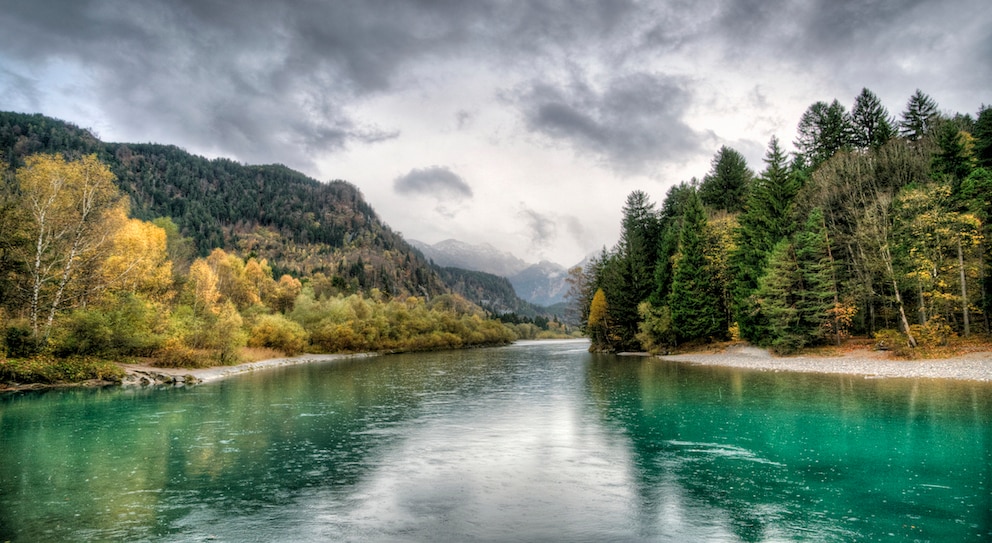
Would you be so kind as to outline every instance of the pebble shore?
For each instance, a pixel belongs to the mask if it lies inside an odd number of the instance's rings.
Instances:
[[[198,369],[163,368],[132,364],[122,364],[126,372],[126,376],[121,384],[126,386],[131,385],[145,386],[150,385],[173,385],[178,386],[212,381],[238,374],[271,368],[318,362],[375,356],[375,352],[354,354],[300,355],[301,356],[272,359],[229,366],[220,366]]]
[[[694,353],[660,356],[660,359],[704,365],[711,365],[767,371],[782,371],[858,375],[868,378],[924,378],[966,380],[992,382],[992,353],[975,353],[947,359],[917,360],[901,360],[889,358],[889,353],[874,351],[859,351],[841,356],[811,356],[779,357],[771,355],[767,350],[749,346],[732,346],[719,353]]]

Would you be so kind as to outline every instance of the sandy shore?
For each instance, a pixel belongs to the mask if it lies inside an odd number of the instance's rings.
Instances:
[[[788,371],[858,375],[874,378],[927,378],[968,380],[992,382],[992,353],[973,353],[955,358],[926,360],[901,360],[889,358],[889,353],[874,351],[856,351],[842,356],[826,357],[812,356],[778,357],[772,355],[766,350],[749,346],[732,346],[719,353],[695,353],[663,356],[657,357],[664,360],[768,371]]]
[[[272,368],[317,362],[378,356],[376,353],[360,353],[358,354],[329,354],[321,355],[309,354],[291,357],[271,359],[229,366],[220,366],[198,369],[163,368],[134,364],[121,364],[127,374],[122,384],[127,385],[172,384],[192,384],[212,381],[243,373]]]

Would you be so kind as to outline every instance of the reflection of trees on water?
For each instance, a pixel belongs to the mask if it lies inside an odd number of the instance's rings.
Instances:
[[[630,476],[638,494],[642,527],[648,534],[663,534],[685,524],[727,530],[744,542],[783,537],[839,541],[897,534],[935,540],[978,540],[992,534],[990,498],[992,494],[992,386],[949,381],[869,380],[859,377],[741,371],[676,364],[648,359],[617,358],[603,355],[593,359],[587,374],[587,389],[603,420],[629,442]]]
[[[396,428],[419,412],[434,392],[445,391],[469,397],[496,383],[509,383],[521,376],[492,356],[483,364],[465,363],[466,357],[484,357],[490,349],[418,355],[403,355],[335,362],[332,369],[320,364],[279,369],[186,389],[147,390],[135,389],[79,390],[0,396],[3,445],[0,449],[0,541],[25,539],[17,534],[47,534],[45,539],[64,540],[87,534],[93,539],[135,540],[190,530],[189,517],[198,517],[202,523],[226,515],[245,517],[262,508],[290,504],[307,488],[344,489],[356,485],[402,436]],[[423,356],[433,356],[429,371],[424,371]]]

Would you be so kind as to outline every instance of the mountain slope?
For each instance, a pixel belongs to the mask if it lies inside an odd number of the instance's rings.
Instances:
[[[468,270],[484,272],[504,277],[509,277],[522,271],[528,267],[527,263],[510,253],[501,251],[489,244],[474,245],[453,239],[448,239],[432,245],[416,240],[409,240],[409,243],[418,249],[436,264],[443,267],[454,267]]]
[[[546,261],[541,262],[530,266],[509,278],[509,280],[520,297],[534,304],[545,306],[550,306],[565,302],[565,295],[568,290],[568,284],[566,280],[568,276],[567,270],[558,264]]]
[[[529,264],[510,253],[501,251],[488,244],[475,245],[452,239],[448,239],[433,245],[411,239],[410,244],[417,248],[429,259],[439,266],[459,268],[489,273],[507,278],[518,296],[531,304],[547,307],[563,303],[568,289],[567,279],[567,269],[558,264],[546,261],[535,264]]]
[[[122,190],[131,198],[132,215],[145,220],[171,216],[183,235],[190,238],[201,255],[215,247],[268,259],[275,273],[328,276],[345,292],[377,288],[391,295],[435,295],[448,290],[434,268],[401,237],[382,222],[355,186],[340,180],[324,184],[281,165],[248,166],[226,159],[209,160],[170,145],[105,143],[75,125],[41,115],[0,112],[0,158],[17,168],[28,155],[38,153],[62,153],[70,156],[93,153],[110,166]]]

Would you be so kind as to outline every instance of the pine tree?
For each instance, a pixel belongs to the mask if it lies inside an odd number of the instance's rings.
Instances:
[[[797,129],[798,135],[795,144],[803,168],[813,170],[840,150],[850,147],[852,140],[852,127],[850,118],[844,107],[836,99],[830,104],[821,101],[814,103],[804,112]]]
[[[674,265],[671,296],[669,296],[671,316],[678,339],[682,342],[723,338],[727,335],[728,325],[715,274],[705,252],[706,242],[706,217],[697,193],[693,191],[691,199],[687,202],[678,250]]]
[[[637,309],[638,305],[649,298],[654,288],[654,269],[657,258],[658,239],[658,220],[653,204],[643,191],[634,191],[628,197],[623,210],[620,239],[605,270],[606,298],[610,308],[611,324],[620,349],[634,349],[638,347],[636,336],[640,319]]]
[[[807,344],[823,344],[842,334],[847,326],[839,320],[840,305],[835,272],[822,212],[818,209],[814,209],[807,219],[803,227],[795,236],[794,246],[796,262],[800,274],[802,291],[796,305],[798,313],[798,329],[807,339]]]
[[[723,210],[733,213],[739,212],[743,209],[748,189],[754,176],[753,172],[748,168],[745,158],[737,151],[724,145],[713,158],[711,171],[704,177],[699,189],[699,195],[704,205],[717,210]]]
[[[988,168],[992,168],[992,106],[987,106],[983,105],[980,109],[974,125],[972,134],[975,139],[975,156],[978,166]]]
[[[667,300],[671,290],[674,258],[677,253],[686,204],[692,197],[694,190],[692,184],[684,182],[669,189],[658,217],[659,227],[658,246],[655,267],[654,290],[651,296],[651,304],[656,307],[667,305]]]
[[[896,134],[894,127],[895,121],[881,103],[877,96],[867,88],[863,88],[860,95],[856,99],[851,112],[852,138],[854,146],[862,149],[879,148]]]
[[[788,239],[782,239],[775,246],[768,257],[767,270],[760,280],[756,293],[758,308],[765,324],[765,333],[754,341],[760,345],[772,347],[776,352],[785,353],[793,352],[806,345],[806,340],[800,327],[799,304],[800,298],[803,294],[802,279],[794,253],[794,247]]]
[[[764,271],[768,256],[779,240],[787,236],[791,230],[791,204],[799,188],[799,183],[788,167],[786,157],[779,145],[777,138],[772,137],[765,157],[766,169],[754,182],[744,211],[739,218],[739,227],[736,234],[737,248],[730,256],[733,279],[731,291],[734,306],[733,311],[743,338],[754,341],[761,337],[762,328],[753,295],[758,287],[758,282]]]
[[[908,101],[906,110],[902,114],[902,119],[900,123],[900,134],[913,142],[930,135],[938,118],[938,108],[936,102],[928,95],[917,89]]]

